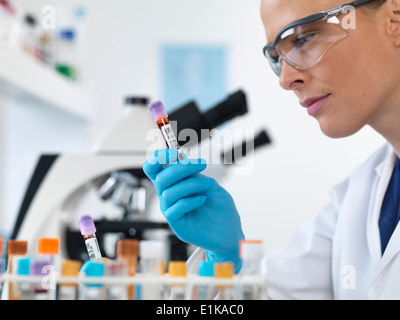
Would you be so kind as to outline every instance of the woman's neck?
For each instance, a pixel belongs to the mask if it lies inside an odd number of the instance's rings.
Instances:
[[[400,156],[400,104],[393,103],[390,107],[385,110],[378,118],[370,122],[370,126],[376,131],[382,135],[391,145],[393,147],[394,151],[399,158]]]

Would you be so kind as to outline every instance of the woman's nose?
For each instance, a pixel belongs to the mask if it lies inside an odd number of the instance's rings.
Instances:
[[[287,63],[283,60],[282,59],[281,66],[281,73],[279,81],[281,87],[286,90],[299,90],[304,85],[305,81],[305,76],[304,71],[300,70],[297,69]]]

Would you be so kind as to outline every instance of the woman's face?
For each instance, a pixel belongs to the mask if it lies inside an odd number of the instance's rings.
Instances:
[[[366,124],[378,126],[396,100],[395,95],[399,95],[400,62],[399,51],[393,43],[393,38],[389,36],[386,31],[390,20],[386,19],[387,11],[383,6],[370,13],[366,13],[357,6],[356,11],[355,29],[350,29],[348,36],[331,47],[318,64],[306,70],[297,70],[283,61],[282,66],[282,72],[279,80],[282,87],[287,90],[293,90],[303,105],[311,98],[320,97],[326,97],[308,109],[308,113],[317,119],[321,129],[326,135],[335,138],[348,136],[358,131]],[[301,18],[342,5],[345,2],[333,0],[262,0],[261,9],[261,15],[265,29],[268,43],[272,43],[281,29],[290,23]],[[339,18],[346,16],[342,14]]]

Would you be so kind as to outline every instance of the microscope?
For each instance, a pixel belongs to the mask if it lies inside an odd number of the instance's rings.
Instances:
[[[11,239],[28,240],[28,252],[32,254],[36,252],[37,237],[57,237],[61,239],[60,256],[65,259],[87,260],[87,253],[77,222],[78,215],[91,214],[94,219],[99,246],[105,257],[115,258],[115,242],[123,237],[140,240],[157,238],[166,242],[169,249],[166,254],[168,260],[186,260],[190,252],[189,246],[178,239],[173,233],[159,210],[159,203],[153,186],[142,171],[142,166],[148,156],[157,149],[166,148],[165,143],[147,108],[149,101],[144,97],[127,97],[124,115],[106,131],[96,144],[92,152],[85,154],[45,154],[40,156],[35,169],[28,184],[15,224]],[[192,101],[170,113],[169,118],[178,137],[180,131],[189,128],[195,131],[201,139],[208,139],[200,134],[202,129],[210,130],[236,117],[247,113],[247,104],[244,92],[239,90],[205,112],[200,112],[196,102]],[[254,148],[271,143],[267,134],[264,130],[255,139]],[[185,140],[178,142],[184,147],[190,146],[193,141]]]

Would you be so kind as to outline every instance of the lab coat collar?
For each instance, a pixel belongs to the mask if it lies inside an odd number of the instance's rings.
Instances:
[[[375,167],[375,171],[377,174],[379,178],[386,177],[389,172],[389,180],[392,173],[396,159],[396,155],[394,152],[394,150],[390,144],[387,144],[387,148],[386,155],[382,161]]]
[[[387,187],[389,183],[395,160],[394,152],[390,145],[388,145],[382,159],[375,167],[376,176],[372,188],[372,195],[376,195],[371,197],[369,207],[371,211],[368,212],[367,223],[367,242],[371,258],[376,271],[378,270],[382,260],[379,225],[378,223],[382,204]]]
[[[368,236],[370,251],[376,267],[377,276],[384,270],[394,257],[399,253],[400,245],[400,228],[398,224],[392,235],[383,255],[381,253],[381,249],[379,231],[379,217],[384,196],[391,177],[396,160],[396,155],[392,147],[390,147],[384,160],[376,166],[375,170],[379,179],[373,213],[370,217],[369,230],[369,236]]]

